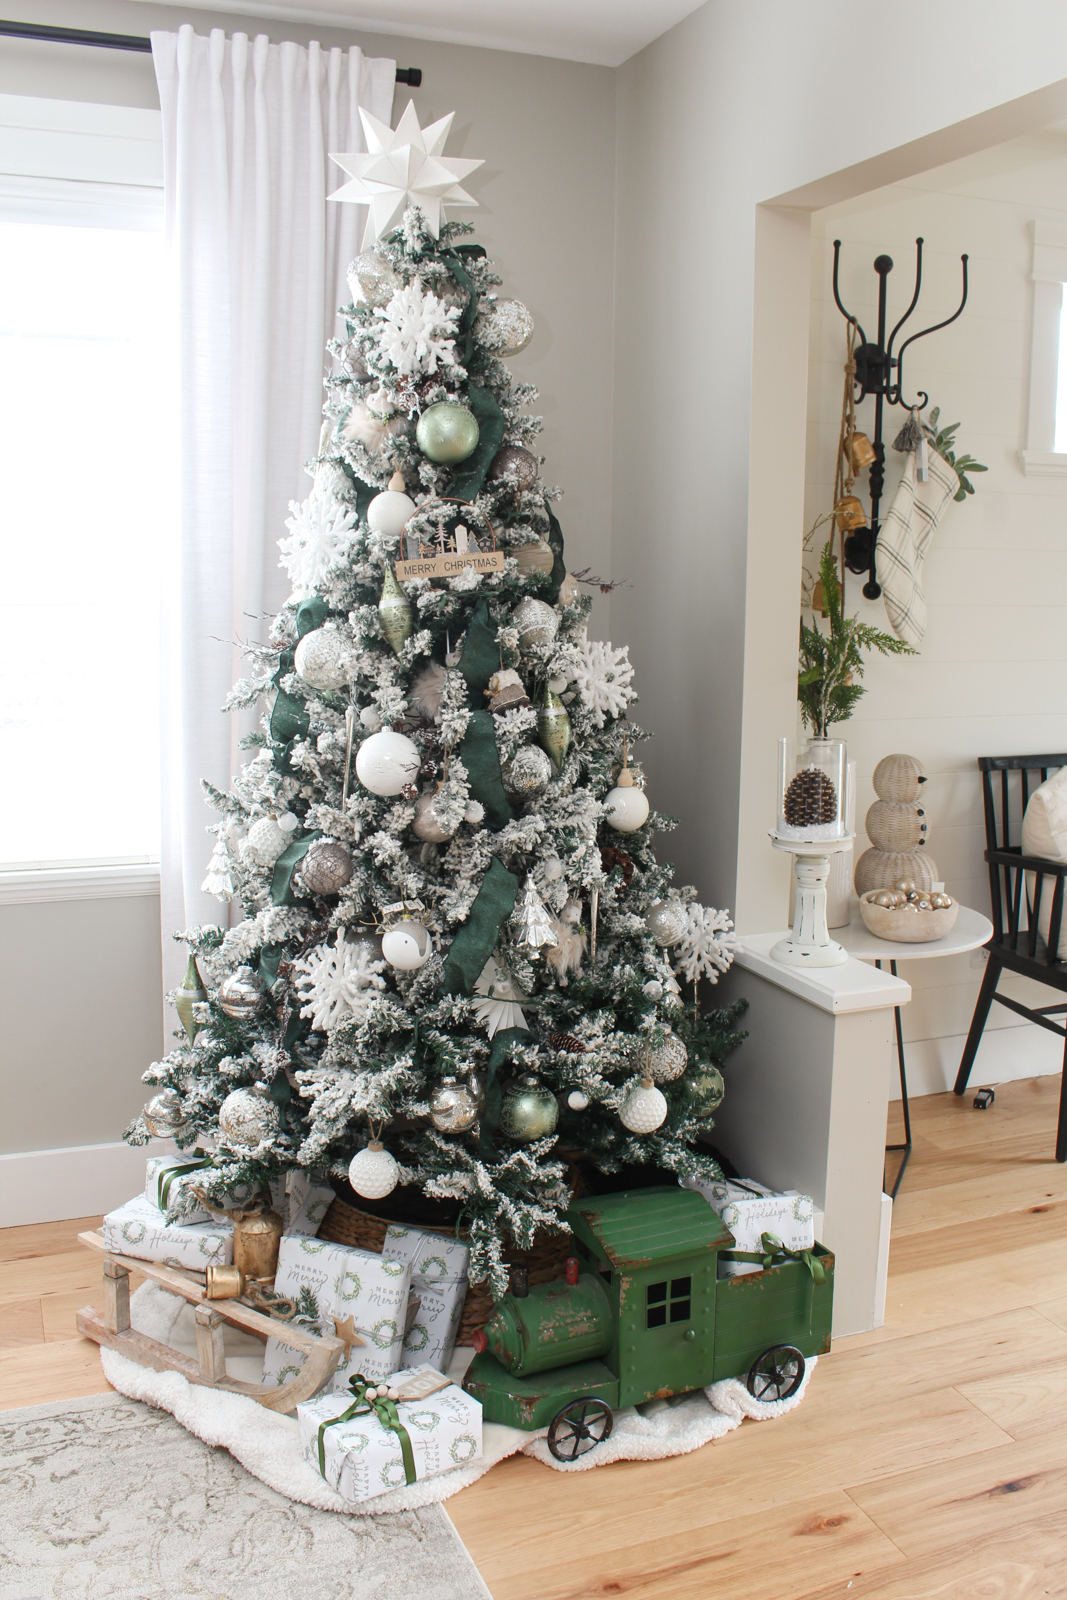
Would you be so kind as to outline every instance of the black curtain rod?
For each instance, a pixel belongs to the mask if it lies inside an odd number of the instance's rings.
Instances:
[[[151,42],[149,38],[122,34],[33,24],[11,21],[0,21],[0,35],[46,42],[59,42],[151,54]],[[422,68],[396,68],[396,82],[414,88],[420,87],[422,82]]]

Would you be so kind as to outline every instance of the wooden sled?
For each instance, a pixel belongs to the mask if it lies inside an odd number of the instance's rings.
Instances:
[[[312,1335],[303,1329],[268,1316],[236,1300],[208,1301],[202,1277],[182,1269],[109,1253],[100,1232],[79,1233],[79,1242],[103,1254],[103,1315],[90,1305],[77,1313],[76,1326],[82,1335],[156,1371],[176,1371],[192,1383],[248,1396],[271,1411],[288,1412],[317,1393],[333,1374],[347,1346],[340,1338]],[[196,1359],[131,1328],[129,1308],[129,1275],[132,1270],[196,1305]],[[253,1384],[226,1376],[223,1325],[228,1323],[264,1341],[271,1335],[306,1359],[300,1374],[283,1385]]]

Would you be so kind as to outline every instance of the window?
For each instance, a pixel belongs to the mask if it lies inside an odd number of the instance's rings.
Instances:
[[[1033,284],[1033,315],[1027,447],[1018,453],[1025,475],[1067,475],[1067,317],[1064,313],[1064,297],[1067,286],[1067,226],[1049,221],[1036,221],[1030,224],[1033,241],[1031,280]]]
[[[688,1322],[691,1317],[691,1277],[686,1277],[649,1285],[646,1292],[646,1327],[650,1329],[671,1323]]]
[[[158,690],[160,554],[174,510],[176,431],[160,189],[144,182],[145,142],[120,133],[153,113],[67,104],[56,117],[40,110],[57,104],[0,95],[0,157],[11,175],[0,177],[0,467],[4,580],[0,590],[0,742],[5,778],[0,799],[0,869],[148,862],[158,858]],[[125,164],[134,164],[135,183],[114,182]]]

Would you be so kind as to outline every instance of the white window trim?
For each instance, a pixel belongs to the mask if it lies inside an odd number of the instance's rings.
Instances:
[[[1067,274],[1067,225],[1043,220],[1035,220],[1029,224],[1033,242],[1031,280],[1034,286],[1033,321],[1027,444],[1018,454],[1025,476],[1067,476],[1067,453],[1054,451],[1061,311]]]
[[[51,869],[19,869],[0,872],[0,905],[10,905],[93,899],[116,899],[160,896],[160,867],[158,862],[132,864],[71,866]]]

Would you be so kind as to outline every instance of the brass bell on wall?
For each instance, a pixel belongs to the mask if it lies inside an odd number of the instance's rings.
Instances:
[[[857,472],[872,464],[876,458],[876,452],[868,436],[862,432],[853,432],[850,437],[848,446],[849,456],[853,472]]]
[[[834,506],[834,516],[838,529],[843,532],[868,526],[866,513],[860,501],[855,495],[845,495]]]

